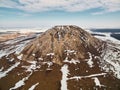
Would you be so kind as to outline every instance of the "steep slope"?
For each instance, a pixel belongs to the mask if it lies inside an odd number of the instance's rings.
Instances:
[[[41,34],[37,37],[37,35],[32,35],[28,37],[22,37],[12,40],[12,43],[9,41],[2,43],[0,43],[1,47],[2,47],[0,51],[1,55],[0,56],[0,89],[3,90],[28,90],[32,89],[37,90],[97,90],[95,89],[102,90],[119,90],[120,88],[120,68],[119,70],[120,64],[120,49],[114,45],[117,45],[115,44],[106,42],[98,39],[94,37],[90,34],[82,29],[76,26],[70,25],[66,25],[64,26],[56,26],[52,28]]]

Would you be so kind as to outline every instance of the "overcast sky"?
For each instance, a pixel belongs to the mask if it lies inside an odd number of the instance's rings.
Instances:
[[[0,27],[33,27],[48,26],[61,25],[68,24],[66,25],[72,24],[80,26],[84,28],[120,28],[120,0],[0,0]]]

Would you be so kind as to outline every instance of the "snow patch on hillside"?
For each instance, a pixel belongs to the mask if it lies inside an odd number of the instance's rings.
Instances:
[[[21,62],[18,62],[16,63],[9,68],[5,71],[4,72],[0,72],[0,79],[6,76],[7,74],[8,73],[18,66],[20,63]]]
[[[95,84],[95,85],[101,87],[105,85],[101,85],[99,79],[97,77],[93,77],[95,78],[91,78],[94,80]]]
[[[102,57],[103,57],[101,61],[101,68],[107,72],[113,71],[111,72],[113,72],[115,77],[119,79],[120,79],[120,50],[117,48],[112,47],[111,45],[107,45],[107,46],[103,52],[101,56]]]
[[[89,51],[88,53],[89,55],[89,59],[85,59],[87,60],[87,63],[91,69],[93,66],[92,55]]]
[[[99,74],[95,74],[84,76],[75,76],[68,79],[76,79],[76,80],[84,78],[90,78],[94,77],[103,76],[107,74],[105,73],[97,73]]]
[[[32,74],[32,71],[28,76],[17,82],[14,87],[13,87],[8,90],[14,90],[24,85],[25,85],[25,81],[29,79],[29,78]]]
[[[21,67],[26,69],[26,72],[32,72],[32,71],[40,68],[42,66],[38,65],[37,66],[37,61],[26,61],[31,65],[27,66],[23,66]]]
[[[68,78],[67,77],[69,73],[68,66],[69,65],[64,64],[66,65],[62,66],[61,70],[62,74],[61,86],[61,90],[68,90],[67,87],[67,82]]]
[[[35,88],[39,83],[37,83],[33,85],[27,90],[34,90]]]
[[[8,48],[0,50],[0,58],[2,58],[4,56],[8,56],[10,54],[16,52],[14,53],[19,54],[24,48],[29,41],[26,41],[26,42],[18,44],[19,45],[15,45],[11,46]]]
[[[78,60],[73,60],[75,59],[68,60],[67,56],[66,59],[62,62],[73,64],[71,63],[76,64],[81,62]]]

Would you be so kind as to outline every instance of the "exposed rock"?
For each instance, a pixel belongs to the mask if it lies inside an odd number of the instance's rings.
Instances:
[[[97,39],[87,32],[80,28],[79,27],[70,25],[71,26],[56,26],[50,29],[31,42],[25,48],[22,52],[24,54],[23,59],[24,60],[33,60],[39,58],[44,58],[44,61],[46,58],[50,58],[48,59],[53,61],[53,62],[61,65],[64,59],[66,58],[68,52],[69,56],[68,55],[69,59],[73,59],[71,58],[82,60],[88,57],[88,53],[86,52],[90,52],[96,54],[96,55],[100,53],[97,52],[97,48],[99,48],[102,44],[103,42]],[[49,54],[52,53],[54,54]]]

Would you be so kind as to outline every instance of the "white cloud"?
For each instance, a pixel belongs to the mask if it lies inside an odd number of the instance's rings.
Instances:
[[[0,7],[14,8],[29,12],[40,12],[44,11],[59,10],[70,12],[78,12],[87,10],[97,8],[101,8],[102,11],[94,12],[92,13],[95,14],[101,14],[105,13],[112,12],[120,11],[120,0],[18,0],[17,2],[14,0],[0,0]]]
[[[12,8],[16,8],[18,4],[15,2],[11,0],[0,0],[0,7]]]

